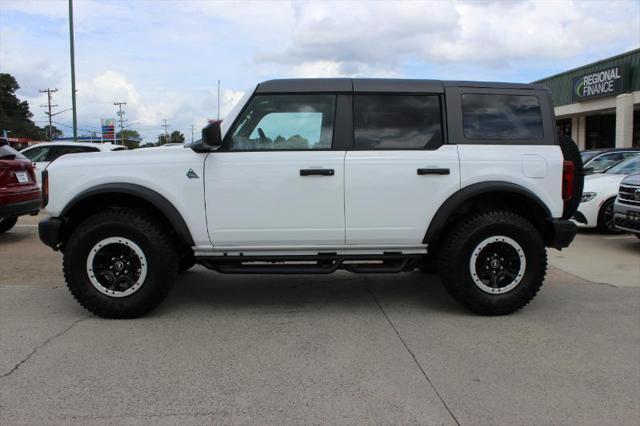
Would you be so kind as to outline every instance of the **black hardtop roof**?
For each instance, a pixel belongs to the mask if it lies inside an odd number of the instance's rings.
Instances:
[[[545,85],[537,84],[463,81],[450,81],[419,79],[406,79],[344,78],[297,78],[295,79],[282,79],[270,80],[259,83],[256,89],[256,93],[290,93],[351,92],[412,93],[443,93],[446,87],[493,88],[527,90],[548,90]]]

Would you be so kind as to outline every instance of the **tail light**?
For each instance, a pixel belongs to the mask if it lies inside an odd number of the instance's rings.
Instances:
[[[573,198],[573,190],[574,172],[575,170],[573,161],[563,161],[562,188],[562,199],[565,201],[569,200]]]
[[[46,169],[42,172],[42,185],[41,189],[42,195],[42,208],[45,208],[48,203],[49,195],[49,184],[48,173]]]

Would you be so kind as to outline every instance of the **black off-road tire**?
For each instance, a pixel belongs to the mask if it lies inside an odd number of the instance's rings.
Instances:
[[[179,272],[182,273],[187,271],[197,264],[193,251],[189,250],[184,252],[180,255],[179,262]]]
[[[5,218],[0,218],[0,233],[3,233],[8,231],[14,227],[17,222],[18,218],[16,217],[3,217]]]
[[[610,226],[607,222],[607,210],[610,209],[609,213],[613,214],[613,208],[615,201],[615,196],[603,203],[599,211],[597,221],[597,231],[608,234],[620,234],[625,231]]]
[[[564,202],[564,206],[562,218],[565,219],[570,219],[576,212],[579,206],[583,191],[584,181],[584,171],[582,159],[578,146],[571,138],[560,134],[559,141],[564,160],[572,161],[574,165],[573,194],[572,198]]]
[[[544,242],[538,230],[526,219],[510,211],[493,211],[472,216],[454,225],[446,237],[439,253],[439,270],[443,284],[452,297],[469,310],[479,315],[504,315],[514,312],[528,304],[538,292],[543,283],[546,274],[547,258]],[[503,236],[512,239],[520,245],[524,253],[526,264],[521,281],[512,289],[502,294],[491,294],[484,291],[474,283],[470,267],[473,251],[483,240],[496,236]]]
[[[67,285],[72,294],[79,303],[89,311],[103,318],[133,318],[142,316],[158,306],[168,294],[176,278],[178,271],[178,255],[174,244],[166,228],[151,216],[141,211],[122,209],[102,212],[91,216],[75,228],[67,241],[64,253],[63,266],[64,274]],[[123,237],[137,244],[144,254],[147,264],[147,275],[139,289],[130,295],[123,297],[113,297],[102,293],[91,283],[87,269],[87,259],[92,248],[99,242],[110,237]]]

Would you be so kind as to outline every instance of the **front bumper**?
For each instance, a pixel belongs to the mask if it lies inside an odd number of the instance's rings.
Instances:
[[[617,199],[614,208],[614,219],[616,228],[640,235],[640,205],[622,203]]]
[[[53,249],[58,250],[62,242],[61,237],[62,220],[54,217],[50,217],[43,220],[39,222],[38,226],[39,236],[42,242]]]
[[[576,224],[570,220],[558,219],[551,220],[552,230],[552,234],[548,246],[559,249],[568,247],[575,237],[577,230]]]
[[[41,202],[39,197],[35,199],[7,204],[1,207],[0,208],[0,217],[14,217],[31,214],[37,214],[39,210]]]

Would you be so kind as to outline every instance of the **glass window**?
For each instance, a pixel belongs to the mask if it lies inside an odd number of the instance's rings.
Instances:
[[[335,95],[259,95],[254,97],[231,132],[231,140],[226,141],[229,149],[234,151],[253,150],[297,150],[330,149],[332,144],[335,109]]]
[[[614,153],[603,154],[589,162],[586,167],[591,169],[596,172],[604,170],[618,163],[619,163],[627,158],[636,154],[635,152],[612,152]]]
[[[51,161],[47,159],[51,146],[43,146],[41,147],[36,147],[26,150],[22,151],[23,155],[33,162],[40,162]]]
[[[26,159],[25,157],[9,145],[0,145],[0,159],[8,160],[19,159]]]
[[[462,94],[463,124],[465,138],[481,140],[539,140],[543,138],[543,126],[541,112],[538,98],[534,96],[514,95],[479,94]]]
[[[640,155],[635,155],[622,162],[615,165],[607,170],[606,173],[613,174],[627,174],[640,173]]]
[[[440,146],[442,142],[442,130],[440,100],[437,95],[354,95],[354,140],[356,149],[420,149]]]

